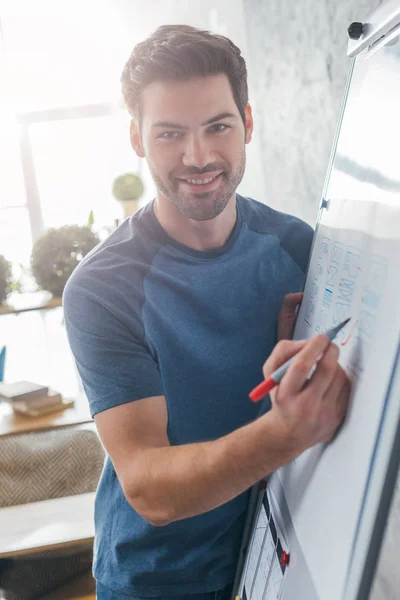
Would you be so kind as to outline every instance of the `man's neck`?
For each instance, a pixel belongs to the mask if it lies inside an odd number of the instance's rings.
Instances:
[[[199,251],[208,251],[217,249],[223,247],[228,240],[235,226],[237,216],[236,201],[236,194],[234,194],[229,201],[222,213],[213,219],[202,221],[193,220],[185,216],[178,208],[165,198],[156,197],[154,204],[154,212],[157,219],[163,228],[172,238],[186,246]]]

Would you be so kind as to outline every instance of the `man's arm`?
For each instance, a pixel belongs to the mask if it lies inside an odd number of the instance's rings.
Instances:
[[[338,362],[338,349],[322,334],[308,342],[281,341],[276,347],[264,367],[264,376],[268,377],[281,364],[297,353],[297,357],[278,387],[272,394],[273,409],[257,420],[215,441],[170,447],[167,435],[167,410],[164,396],[152,397],[121,405],[97,414],[95,420],[102,441],[112,460],[126,497],[131,506],[153,525],[161,525],[209,511],[227,502],[316,443],[329,441],[344,417],[349,393],[348,381]],[[310,382],[306,383],[309,371],[322,352],[325,352]]]

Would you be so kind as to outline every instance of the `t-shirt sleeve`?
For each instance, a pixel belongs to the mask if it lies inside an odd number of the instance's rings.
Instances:
[[[304,274],[306,273],[313,241],[314,231],[306,222],[294,216],[275,210],[268,206],[250,199],[250,202],[241,200],[239,204],[241,210],[250,229],[258,232],[278,236],[283,249],[299,267]]]
[[[68,338],[90,407],[92,415],[115,406],[140,399],[164,394],[158,367],[143,339],[140,331],[132,331],[114,312],[112,308],[91,292],[88,287],[74,281],[73,275],[64,289],[63,301],[65,321]]]
[[[282,232],[281,237],[281,245],[297,264],[305,275],[306,273],[313,241],[314,231],[307,223],[295,217],[288,217],[286,226]]]

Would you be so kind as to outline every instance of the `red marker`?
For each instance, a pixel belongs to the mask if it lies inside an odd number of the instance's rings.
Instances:
[[[267,379],[262,382],[251,391],[249,395],[253,402],[257,402],[267,395],[272,389],[278,385],[296,357],[293,357],[287,361],[280,367]],[[335,338],[337,334],[350,320],[350,317],[340,324],[332,328],[325,333],[331,341]],[[309,379],[315,370],[315,365],[309,375]]]

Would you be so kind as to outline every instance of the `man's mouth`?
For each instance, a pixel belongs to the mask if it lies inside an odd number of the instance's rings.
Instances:
[[[180,181],[189,186],[193,189],[195,187],[208,189],[213,187],[213,184],[219,180],[223,172],[219,172],[221,173],[198,175],[188,176],[183,178],[183,177],[178,178]]]
[[[212,178],[207,178],[202,180],[194,179],[186,179],[187,182],[192,184],[199,185],[204,185],[208,183],[209,183],[215,179],[215,177],[210,177]]]

